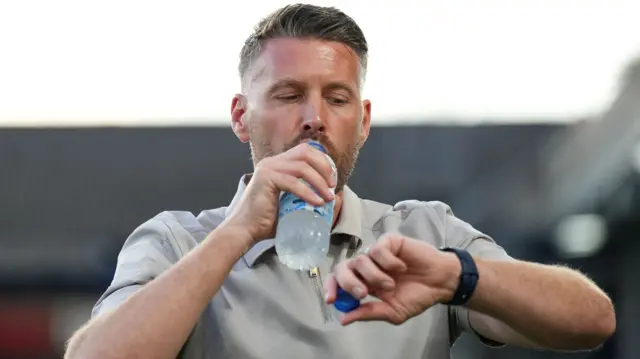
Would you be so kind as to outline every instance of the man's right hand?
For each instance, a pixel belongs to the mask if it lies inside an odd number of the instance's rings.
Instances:
[[[157,258],[157,245],[168,237],[169,228],[162,223],[153,228],[139,232],[134,255],[125,255],[119,259],[118,268],[134,268],[133,281],[121,281],[113,300],[121,300],[119,292],[122,288],[136,292],[118,305],[117,309],[106,312],[88,323],[72,337],[65,358],[176,358],[184,345],[206,306],[219,290],[236,262],[248,248],[256,242],[274,236],[278,212],[279,195],[281,191],[290,192],[313,205],[320,205],[334,198],[328,188],[334,187],[336,181],[331,165],[323,153],[307,144],[302,144],[281,154],[261,160],[256,167],[254,174],[241,199],[225,222],[212,231],[202,243],[184,255],[174,264],[167,257]],[[150,270],[144,259],[140,262],[141,250],[144,256],[159,263],[156,269]],[[320,197],[300,179],[303,179],[319,192]],[[144,283],[141,289],[133,288],[132,283],[137,287]],[[135,248],[129,247],[129,252]]]
[[[230,225],[247,230],[254,243],[265,239],[274,238],[279,209],[279,197],[281,192],[290,192],[310,204],[318,206],[332,200],[334,196],[330,189],[336,186],[337,176],[325,154],[306,143],[302,143],[278,155],[262,159],[257,165],[250,181],[240,201],[226,221],[225,225]],[[304,180],[312,186],[311,188],[299,179]]]

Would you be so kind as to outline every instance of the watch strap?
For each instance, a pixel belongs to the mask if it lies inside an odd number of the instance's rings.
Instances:
[[[442,251],[454,253],[460,261],[461,265],[461,270],[458,287],[452,299],[448,302],[442,304],[458,306],[466,304],[475,291],[479,278],[479,274],[474,259],[468,251],[456,248],[445,247],[441,249]]]

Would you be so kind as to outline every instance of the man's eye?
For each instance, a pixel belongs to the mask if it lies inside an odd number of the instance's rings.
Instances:
[[[301,95],[297,95],[297,94],[295,95],[290,95],[278,96],[277,99],[281,101],[288,102],[294,102],[300,99],[301,97]]]
[[[344,105],[348,103],[348,101],[340,98],[331,97],[333,98],[329,98],[328,100],[331,104],[338,105]]]

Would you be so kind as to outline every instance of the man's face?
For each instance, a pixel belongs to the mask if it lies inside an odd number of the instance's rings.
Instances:
[[[340,191],[346,183],[355,165],[359,149],[368,136],[370,123],[370,103],[360,98],[360,69],[358,56],[347,46],[339,43],[308,39],[280,38],[269,40],[243,80],[244,94],[235,96],[232,106],[233,130],[243,142],[250,142],[254,166],[263,158],[281,153],[308,139],[314,139],[323,144],[336,164],[338,171],[338,185],[335,191]]]

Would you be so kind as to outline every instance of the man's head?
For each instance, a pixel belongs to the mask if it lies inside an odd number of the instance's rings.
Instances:
[[[239,69],[243,93],[234,96],[231,109],[233,130],[241,141],[250,143],[254,166],[263,158],[281,153],[307,139],[315,139],[324,144],[338,169],[338,192],[345,185],[355,165],[359,150],[368,136],[370,123],[370,101],[360,98],[366,72],[368,47],[363,33],[353,19],[334,8],[302,4],[295,4],[279,9],[260,21],[245,43],[240,55]]]

